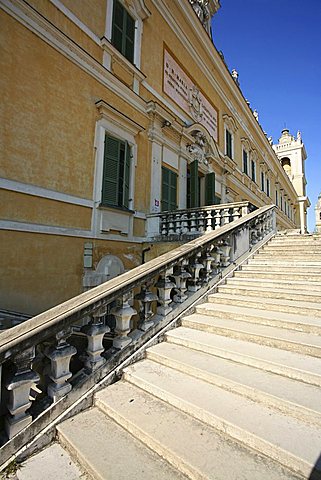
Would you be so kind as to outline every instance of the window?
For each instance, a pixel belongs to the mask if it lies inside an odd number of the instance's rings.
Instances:
[[[162,208],[162,211],[166,211],[175,210],[177,207],[177,182],[178,174],[165,167],[162,167],[162,200],[161,204]]]
[[[101,201],[102,205],[116,207],[128,208],[129,202],[129,186],[130,166],[131,150],[128,143],[112,137],[106,134],[105,138],[104,159],[102,190],[102,197]]]
[[[266,193],[269,197],[270,195],[270,181],[267,177],[266,182]]]
[[[254,160],[251,160],[251,178],[253,182],[256,182],[256,164]]]
[[[243,150],[243,171],[247,176],[248,174],[248,155],[247,151]]]
[[[231,159],[233,159],[233,146],[232,144],[233,140],[232,135],[230,131],[226,129],[225,132],[226,153],[226,155]]]
[[[280,205],[282,211],[283,209],[283,199],[281,194],[280,196]]]
[[[261,171],[261,189],[264,193],[265,189],[265,182],[264,173],[265,172]]]
[[[276,190],[275,192],[276,206],[278,206],[278,191]]]
[[[135,20],[131,17],[127,11],[123,6],[118,0],[114,0],[113,16],[112,29],[112,36],[111,41],[112,45],[132,63],[134,62],[134,55],[135,33]]]

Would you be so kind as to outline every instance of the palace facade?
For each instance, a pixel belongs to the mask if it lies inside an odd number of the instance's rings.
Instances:
[[[178,243],[157,242],[161,212],[196,211],[207,205],[248,202],[257,207],[269,204],[277,204],[278,229],[306,229],[305,215],[308,204],[305,192],[298,192],[287,171],[288,163],[279,158],[240,89],[236,71],[230,73],[223,58],[212,43],[210,27],[211,18],[221,6],[217,0],[66,0],[0,0],[1,74],[1,218],[0,223],[1,269],[0,308],[34,315],[139,264]]]

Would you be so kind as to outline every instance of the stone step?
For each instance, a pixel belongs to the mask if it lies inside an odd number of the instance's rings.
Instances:
[[[241,340],[183,327],[179,327],[166,333],[166,341],[172,343],[206,353],[245,365],[293,379],[315,386],[321,387],[321,359],[305,355],[264,345],[249,342]]]
[[[298,252],[302,252],[303,254],[308,252],[311,253],[317,253],[321,254],[321,245],[316,245],[312,244],[308,246],[304,246],[295,244],[289,245],[281,245],[272,242],[263,246],[262,249],[264,252],[269,251],[277,251],[281,252],[285,251]]]
[[[247,270],[256,271],[256,270],[261,271],[266,271],[267,269],[271,269],[276,272],[283,273],[291,274],[292,272],[295,274],[301,274],[306,275],[310,274],[317,275],[319,274],[321,280],[321,268],[318,266],[304,266],[296,265],[290,266],[284,265],[280,265],[274,262],[269,265],[263,264],[258,261],[256,263],[252,262],[251,264],[245,265],[240,268],[245,271]]]
[[[321,476],[321,460],[317,463],[320,452],[321,438],[321,429],[317,426],[309,425],[302,421],[288,416],[239,395],[172,369],[148,360],[137,363],[125,369],[124,378],[128,381],[140,388],[221,432],[228,435],[235,440],[269,457],[295,472],[307,477],[315,465]],[[154,429],[160,428],[156,424]],[[175,437],[179,433],[175,431]],[[194,436],[190,432],[190,437]]]
[[[57,480],[57,476],[61,480],[92,480],[92,477],[87,475],[86,472],[82,471],[76,463],[72,459],[66,450],[61,447],[58,443],[53,443],[36,454],[30,457],[19,465],[15,476],[0,476],[1,479],[24,480]]]
[[[215,316],[215,309],[211,316],[209,312],[205,313],[203,308],[197,313],[184,318],[182,321],[182,326],[229,337],[259,344],[273,347],[316,357],[321,359],[321,336],[316,334],[301,332],[275,327],[268,325],[261,325],[256,323],[239,320],[226,319]]]
[[[308,251],[304,253],[296,252],[294,252],[291,250],[281,252],[272,250],[270,251],[262,250],[255,254],[261,257],[270,257],[274,258],[274,257],[282,259],[289,258],[293,259],[295,261],[296,259],[301,261],[316,261],[314,260],[320,261],[321,259],[321,254],[319,253],[315,253]]]
[[[139,441],[131,436],[98,408],[95,407],[84,411],[57,426],[58,436],[60,442],[94,479],[105,480],[119,480],[154,479],[166,480],[171,479],[182,480],[187,478],[184,476]],[[125,401],[129,402],[131,397],[127,397]],[[56,472],[58,479],[60,474]]]
[[[279,289],[275,287],[274,288],[267,286],[266,287],[258,286],[253,281],[253,285],[243,285],[240,281],[239,285],[233,283],[228,280],[226,285],[223,285],[218,288],[218,292],[239,295],[259,297],[264,296],[264,298],[285,299],[294,300],[298,300],[299,298],[304,302],[316,302],[321,303],[321,290],[318,292],[302,291],[304,290],[293,291],[293,289]]]
[[[145,390],[134,385],[136,379],[128,369],[126,374],[134,382],[120,381],[103,390],[96,395],[96,404],[98,408],[155,452],[185,474],[188,478],[198,480],[237,480],[244,479],[277,480],[293,480],[299,478],[287,470],[282,469],[279,464],[249,449],[243,447],[226,435],[208,425],[201,419],[191,416],[168,402],[161,399],[161,395],[152,395]],[[143,365],[142,376],[149,364],[158,367],[157,363],[149,362],[139,362],[136,366]],[[180,395],[177,399],[178,406],[185,405],[184,400],[180,401],[181,395],[185,393],[181,390]],[[123,450],[121,455],[128,456],[127,450]],[[159,477],[150,477],[151,480],[158,480]],[[162,385],[162,377],[157,381]],[[179,373],[172,370],[171,374]],[[168,480],[173,479],[169,475]],[[130,475],[129,479],[135,478]],[[159,392],[163,391],[161,386]]]
[[[256,270],[251,270],[249,267],[245,270],[235,271],[234,276],[242,278],[246,277],[251,278],[260,278],[288,280],[291,278],[291,280],[303,280],[312,284],[316,283],[321,286],[321,274],[309,274],[309,272],[302,274],[298,274],[294,273],[289,276],[289,275],[285,273],[281,273],[270,268],[265,270],[263,268],[262,271]]]
[[[227,284],[232,285],[242,285],[251,287],[253,286],[273,288],[276,288],[280,290],[285,289],[290,289],[296,291],[307,291],[312,294],[321,292],[321,281],[319,284],[316,282],[311,283],[302,281],[292,281],[288,278],[287,280],[277,279],[279,280],[270,279],[248,278],[248,276],[244,276],[244,278],[231,277],[227,279]]]
[[[280,376],[269,372],[265,372],[249,366],[238,364],[232,361],[216,357],[181,346],[163,342],[148,349],[145,355],[148,359],[177,370],[243,396],[300,419],[312,424],[321,425],[321,392],[320,388]]]
[[[290,245],[294,244],[299,245],[310,245],[312,244],[321,246],[321,238],[313,237],[305,237],[301,238],[299,237],[287,238],[275,236],[269,243],[270,244],[275,244]]]
[[[321,318],[321,304],[317,302],[307,302],[287,299],[267,298],[266,296],[256,297],[240,295],[236,295],[225,293],[218,293],[208,296],[208,301],[212,303],[219,304],[239,306],[253,309],[266,310],[276,312],[292,313],[304,316],[313,316]]]
[[[280,259],[274,259],[268,258],[262,259],[262,257],[260,256],[256,256],[254,257],[249,259],[248,262],[249,265],[269,265],[282,266],[289,267],[287,266],[296,267],[300,267],[311,268],[313,269],[318,268],[320,272],[321,270],[321,261],[308,262],[306,261],[296,261]]]
[[[212,302],[211,302],[198,305],[195,310],[198,314],[214,316],[218,318],[222,318],[228,320],[236,320],[263,325],[278,327],[282,329],[292,330],[305,333],[320,334],[320,318],[312,316],[303,315],[284,312],[280,312],[276,315],[272,310],[255,309],[243,306],[239,306],[223,304],[215,304]]]

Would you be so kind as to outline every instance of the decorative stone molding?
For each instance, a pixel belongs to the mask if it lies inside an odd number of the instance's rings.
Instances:
[[[220,7],[219,0],[189,0],[189,1],[201,23],[207,32],[210,33],[210,25],[211,17],[217,12]]]
[[[103,119],[109,122],[111,121],[115,124],[119,126],[122,130],[126,130],[130,135],[136,136],[140,132],[144,130],[144,127],[114,108],[103,100],[98,100],[95,104],[97,108],[99,116],[99,120]]]
[[[228,115],[229,114],[223,114],[223,118],[224,124],[231,133],[235,133],[237,131],[238,127],[236,122],[233,117]]]

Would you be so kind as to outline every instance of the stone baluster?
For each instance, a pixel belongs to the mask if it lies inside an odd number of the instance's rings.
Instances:
[[[128,336],[128,334],[131,330],[131,318],[137,313],[135,309],[129,303],[132,297],[132,293],[130,292],[117,299],[117,303],[115,307],[111,309],[111,313],[115,318],[116,321],[115,332],[117,335],[113,340],[113,347],[121,350],[131,343],[133,341],[131,337]]]
[[[167,236],[167,217],[166,215],[162,215],[161,218],[161,235],[163,236]]]
[[[135,295],[134,299],[138,300],[140,307],[140,311],[139,313],[140,317],[140,321],[139,328],[144,331],[146,331],[155,324],[152,318],[154,314],[152,310],[152,303],[158,300],[158,296],[156,294],[152,293],[150,289],[152,285],[152,282],[146,282],[143,286],[142,284],[141,292]]]
[[[173,270],[174,269],[170,268],[161,273],[158,281],[155,286],[157,287],[158,291],[158,301],[159,305],[157,308],[157,313],[164,317],[169,314],[172,310],[171,303],[172,302],[171,297],[171,291],[176,285],[168,278],[173,274]]]
[[[195,233],[197,232],[196,223],[196,216],[195,212],[191,212],[190,219],[190,233]]]
[[[175,233],[174,220],[174,215],[172,214],[171,213],[168,217],[168,235],[173,235]]]
[[[257,225],[257,220],[255,220],[255,221],[251,223],[249,229],[250,227],[250,246],[252,247],[258,242]]]
[[[87,339],[86,358],[85,356],[84,364],[87,369],[92,372],[99,368],[99,367],[105,363],[106,359],[100,355],[104,352],[103,341],[104,335],[110,331],[110,328],[104,324],[104,318],[106,314],[106,308],[101,306],[98,310],[93,313],[91,319],[90,323],[82,327],[81,331],[86,335]]]
[[[178,235],[180,235],[181,231],[181,216],[180,214],[176,214],[175,217],[175,233]]]
[[[31,347],[15,356],[12,360],[16,368],[14,375],[9,378],[5,384],[5,386],[9,393],[9,397],[7,407],[10,413],[7,416],[5,420],[5,429],[9,439],[10,439],[32,422],[32,417],[27,411],[32,404],[30,396],[30,392],[32,388],[40,379],[37,373],[31,369],[32,362],[35,356],[35,347]]]
[[[181,232],[182,234],[186,234],[189,230],[188,219],[187,213],[183,214],[181,218],[182,218],[181,225]]]
[[[45,351],[45,355],[50,359],[51,365],[49,376],[52,381],[48,386],[47,391],[48,396],[55,402],[68,393],[72,388],[71,384],[67,381],[72,375],[70,371],[70,365],[71,357],[77,353],[77,351],[75,347],[68,344],[66,340],[72,334],[72,329],[68,327],[68,329],[58,332],[55,337],[56,337],[55,345],[48,347]]]
[[[229,223],[230,223],[230,215],[229,208],[227,208],[223,210],[223,214],[222,217],[223,221],[223,225],[225,225]]]
[[[215,245],[212,249],[211,251],[212,261],[212,275],[214,276],[218,274],[220,269],[221,262],[221,258],[222,252],[219,247]]]
[[[203,233],[205,230],[205,223],[204,212],[206,216],[206,212],[199,210],[198,215],[198,232]]]
[[[241,210],[242,210],[242,217],[248,214],[249,212],[249,206],[248,204],[244,206],[243,206]]]
[[[221,255],[221,265],[222,267],[226,267],[229,266],[230,260],[230,253],[231,247],[228,242],[229,238],[225,238],[220,245]]]
[[[239,207],[235,207],[234,206],[232,215],[233,221],[239,219],[241,215],[240,212]]]
[[[186,292],[187,288],[186,284],[188,279],[192,277],[190,273],[186,271],[185,267],[188,263],[188,261],[184,259],[181,263],[174,268],[173,277],[175,280],[176,285],[175,294],[173,298],[174,302],[177,303],[183,303],[187,298]]]
[[[193,256],[189,263],[189,269],[192,276],[193,277],[189,280],[188,291],[195,292],[200,288],[200,281],[199,279],[200,275],[200,271],[203,267],[203,265],[199,260],[199,256],[202,254],[198,254]]]
[[[212,270],[212,266],[213,258],[211,254],[211,247],[206,247],[202,254],[200,258],[200,260],[203,266],[203,268],[201,272],[201,276],[203,285],[207,285],[209,283],[211,276]]]
[[[212,214],[212,210],[210,209],[208,209],[206,213],[206,232],[211,232],[213,230],[212,221],[213,217]]]
[[[221,211],[222,210],[218,209],[214,212],[216,212],[214,217],[215,219],[215,229],[217,229],[221,227]]]

